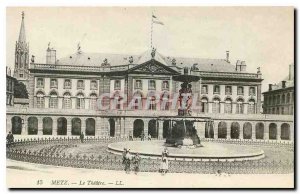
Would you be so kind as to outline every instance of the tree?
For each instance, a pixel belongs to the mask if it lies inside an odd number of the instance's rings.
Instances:
[[[17,98],[24,98],[28,99],[28,92],[24,83],[20,82],[16,82],[15,84],[14,91],[14,97]]]

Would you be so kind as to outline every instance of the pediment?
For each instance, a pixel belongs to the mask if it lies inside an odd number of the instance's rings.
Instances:
[[[129,70],[130,73],[134,73],[151,74],[159,74],[176,75],[180,73],[177,71],[153,59],[149,61],[142,64],[136,66],[130,69]]]

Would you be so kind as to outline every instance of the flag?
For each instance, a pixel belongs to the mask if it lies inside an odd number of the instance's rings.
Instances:
[[[157,24],[164,25],[164,23],[158,20],[156,16],[152,14],[152,18],[154,18],[153,21],[153,23]]]

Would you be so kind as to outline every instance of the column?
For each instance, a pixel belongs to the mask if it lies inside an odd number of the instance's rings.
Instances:
[[[58,109],[63,109],[63,105],[62,100],[63,102],[63,97],[58,97]]]
[[[41,117],[38,117],[38,135],[43,135],[43,121]]]
[[[256,140],[256,123],[255,122],[251,122],[252,126],[252,140]]]
[[[277,140],[281,140],[281,124],[283,123],[276,123],[277,127],[277,133],[276,138]],[[291,131],[291,128],[290,129]]]
[[[121,120],[121,135],[122,139],[124,137],[126,137],[125,128],[126,130],[125,123],[125,117],[122,117]]]
[[[29,88],[28,88],[29,104],[29,108],[34,108],[34,95],[35,81],[34,77],[31,73],[29,76],[29,80],[28,84]]]
[[[53,120],[52,130],[52,134],[53,136],[57,136],[57,118],[55,117],[51,119]]]
[[[28,129],[27,124],[27,120],[26,116],[24,116],[20,118],[22,119],[22,124],[21,135],[28,135],[27,127]]]
[[[270,124],[265,122],[263,123],[265,128],[264,129],[264,140],[269,140],[269,125],[267,124]]]
[[[97,137],[101,136],[101,118],[100,117],[96,117],[95,122],[96,122],[95,125],[95,135],[96,137],[99,136]]]
[[[163,122],[164,121],[160,120],[158,122],[159,127],[158,132],[158,138],[161,139],[163,138]]]
[[[231,124],[229,121],[227,124],[227,134],[226,139],[231,139]]]
[[[67,136],[72,136],[72,122],[70,117],[66,118],[67,120]]]
[[[148,129],[149,119],[143,119],[144,125],[144,133],[147,137],[148,133]]]
[[[115,120],[114,118],[115,124],[115,135],[116,137],[120,137],[121,135],[121,119],[120,118],[116,118]]]
[[[84,118],[80,118],[81,122],[81,133],[82,131],[85,136],[87,135],[86,132],[86,119],[88,118],[82,117]]]
[[[225,112],[224,107],[225,103],[224,102],[220,102],[220,113],[224,113]]]
[[[218,122],[214,121],[214,139],[218,139]]]
[[[257,94],[256,92],[257,96],[257,101],[255,110],[256,112],[254,113],[260,113],[261,105],[261,85],[260,83],[257,87]]]

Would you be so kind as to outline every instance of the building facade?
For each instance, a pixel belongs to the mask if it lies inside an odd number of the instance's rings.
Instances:
[[[264,114],[278,114],[285,115],[283,114],[292,115],[294,114],[294,94],[295,96],[294,89],[294,64],[290,64],[292,65],[289,65],[289,74],[281,83],[275,84],[269,84],[269,90],[263,93],[264,98],[264,102],[263,109]]]
[[[178,119],[178,92],[181,87],[181,83],[173,80],[173,76],[184,74],[189,74],[201,77],[199,81],[192,83],[193,99],[192,115],[186,119],[194,120],[200,138],[254,139],[293,140],[293,118],[288,116],[279,118],[260,114],[262,74],[259,70],[255,73],[246,72],[246,65],[245,61],[230,62],[229,51],[226,51],[224,58],[216,59],[191,58],[171,56],[165,56],[153,49],[135,55],[127,54],[84,53],[80,47],[75,53],[60,59],[56,59],[56,50],[49,47],[46,51],[46,64],[35,62],[33,57],[28,68],[28,77],[29,107],[18,108],[14,107],[7,110],[7,131],[12,131],[13,134],[28,135],[56,135],[76,136],[83,132],[88,136],[115,137],[128,137],[130,134],[138,138],[142,133],[149,134],[154,138],[164,138],[172,123]],[[20,71],[20,62],[25,65],[28,60],[28,55],[22,55],[21,60],[16,59],[17,68],[16,72]],[[25,43],[24,18],[23,14],[19,42]],[[208,120],[213,121],[213,125],[206,125]],[[15,56],[20,59],[20,54]]]
[[[14,89],[16,80],[15,78],[11,76],[11,69],[7,67],[6,68],[6,105],[9,106],[14,106]]]

